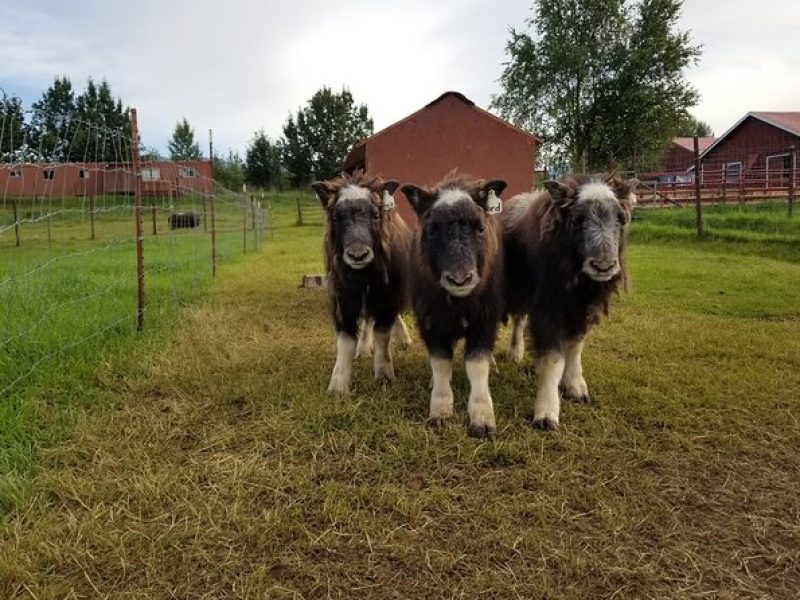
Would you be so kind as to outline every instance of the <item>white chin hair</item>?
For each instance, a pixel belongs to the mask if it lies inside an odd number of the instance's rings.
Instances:
[[[441,286],[452,296],[457,297],[465,297],[470,295],[477,285],[477,284],[467,287],[458,287],[446,285]]]
[[[593,280],[600,282],[604,282],[608,281],[618,274],[619,270],[614,271],[609,273],[598,273],[584,270],[584,272],[587,276]]]
[[[346,256],[343,261],[351,268],[357,270],[362,269],[368,266],[372,261],[371,260],[364,262],[354,263],[350,261]]]

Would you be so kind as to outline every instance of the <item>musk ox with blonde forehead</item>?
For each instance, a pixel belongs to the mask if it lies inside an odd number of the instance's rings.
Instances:
[[[374,372],[376,379],[394,380],[395,376],[389,342],[391,330],[396,321],[402,325],[399,315],[407,302],[407,273],[411,232],[394,207],[393,194],[399,185],[397,181],[386,181],[359,170],[332,180],[312,183],[313,188],[325,211],[325,224],[324,256],[328,279],[330,313],[337,333],[337,356],[328,388],[329,392],[347,393],[350,388],[352,364],[356,351],[359,321],[364,317],[364,327],[370,331],[374,326]]]
[[[636,182],[623,180],[615,176],[570,176],[558,181],[546,181],[542,191],[519,195],[509,200],[503,215],[503,234],[506,274],[505,296],[506,308],[513,325],[511,354],[516,361],[522,360],[524,352],[524,324],[527,319],[532,337],[539,382],[534,407],[533,425],[541,429],[557,429],[559,421],[560,404],[559,387],[565,397],[587,403],[591,399],[582,371],[581,357],[586,333],[607,313],[611,296],[625,282],[624,245],[626,232],[636,200],[634,190]]]
[[[428,350],[433,376],[433,385],[430,401],[430,419],[437,422],[453,415],[453,392],[450,384],[454,346],[460,338],[465,338],[465,365],[471,388],[468,403],[470,436],[494,438],[496,427],[492,399],[488,383],[491,357],[499,319],[502,313],[502,242],[495,214],[500,208],[499,194],[506,188],[506,182],[477,180],[451,173],[434,188],[423,188],[413,185],[404,185],[402,189],[420,220],[412,247],[411,295],[418,328]]]

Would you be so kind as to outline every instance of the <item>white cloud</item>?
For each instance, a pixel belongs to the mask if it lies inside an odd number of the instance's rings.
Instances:
[[[279,136],[284,120],[323,85],[350,88],[358,102],[367,103],[378,130],[403,117],[449,89],[459,90],[484,107],[497,88],[509,27],[522,27],[532,2],[524,0],[355,0],[345,3],[310,0],[277,1],[141,0],[135,4],[90,0],[65,4],[54,0],[5,0],[0,7],[0,85],[14,93],[14,87],[43,90],[56,74],[65,74],[80,88],[89,76],[108,79],[114,92],[139,110],[141,131],[147,144],[163,147],[175,123],[185,115],[205,144],[208,128],[213,128],[217,148],[243,148],[254,131],[262,126],[271,137]],[[800,110],[800,84],[795,63],[800,54],[796,0],[773,0],[763,6],[749,1],[687,0],[680,26],[693,30],[695,42],[704,44],[704,60],[688,74],[703,96],[695,113],[721,133],[748,110]]]

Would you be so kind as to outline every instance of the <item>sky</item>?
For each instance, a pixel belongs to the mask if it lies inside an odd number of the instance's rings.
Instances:
[[[114,94],[137,110],[143,144],[164,150],[176,122],[185,116],[192,124],[203,149],[207,149],[209,129],[213,129],[215,148],[223,154],[230,148],[242,152],[255,131],[262,128],[273,139],[281,135],[281,125],[321,87],[349,88],[357,102],[367,104],[377,131],[412,113],[449,89],[460,91],[484,109],[497,92],[510,27],[525,29],[533,0],[295,0],[280,2],[272,0],[139,0],[132,4],[109,0],[1,0],[0,5],[0,86],[8,93],[20,96],[29,107],[59,74],[69,77],[75,88],[82,89],[88,77],[107,80]],[[709,123],[719,136],[749,111],[800,111],[800,3],[796,0],[685,0],[679,28],[691,31],[693,42],[703,46],[702,60],[687,72],[687,80],[698,89],[702,98],[692,114]]]

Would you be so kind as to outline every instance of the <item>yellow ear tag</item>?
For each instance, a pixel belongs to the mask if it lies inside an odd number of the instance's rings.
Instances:
[[[489,190],[488,195],[485,212],[488,214],[498,214],[502,212],[502,203],[501,199],[497,196],[494,190]]]
[[[383,210],[388,211],[395,209],[395,202],[394,197],[385,190],[384,189],[382,200],[382,206]]]

